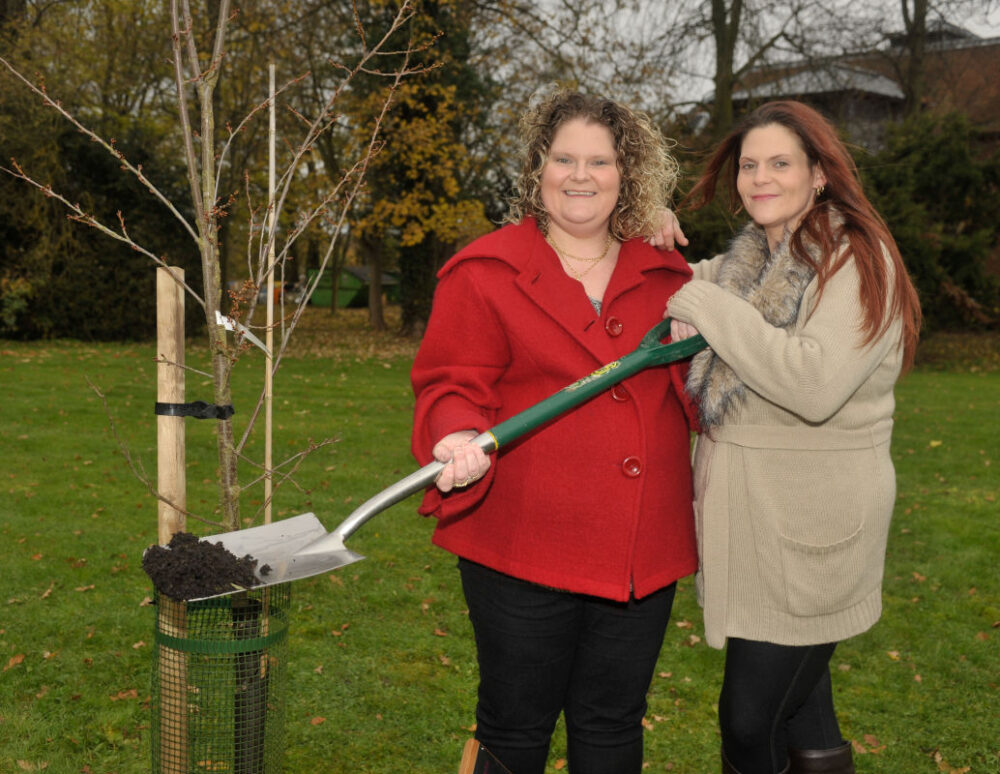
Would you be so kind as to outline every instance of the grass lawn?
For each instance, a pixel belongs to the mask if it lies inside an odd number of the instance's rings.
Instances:
[[[152,344],[0,343],[0,444],[3,454],[0,553],[4,575],[0,611],[0,774],[28,771],[137,774],[150,770],[150,686],[154,618],[150,583],[140,567],[141,551],[156,539],[156,503],[127,465],[110,428],[108,411],[134,462],[155,478],[155,368]],[[900,492],[887,559],[884,618],[872,631],[843,644],[834,656],[835,688],[844,734],[854,742],[860,773],[1000,772],[1000,505],[1000,368],[996,341],[944,337],[928,343],[920,367],[900,384],[893,450]],[[334,573],[298,582],[292,588],[286,772],[454,773],[474,719],[475,653],[452,556],[430,546],[431,523],[415,515],[415,498],[378,516],[348,541],[368,559]],[[363,317],[345,314],[334,331],[317,315],[307,318],[297,356],[285,360],[275,382],[275,460],[280,460],[315,440],[336,439],[302,464],[295,481],[276,493],[275,519],[313,510],[330,529],[360,503],[414,469],[408,446],[412,404],[408,378],[413,346],[364,332]],[[715,704],[723,657],[705,646],[690,579],[683,581],[650,699],[646,738],[648,771],[713,774],[719,771]],[[187,420],[188,509],[211,518],[216,503],[213,424]],[[261,389],[262,362],[252,355],[238,368],[234,400],[238,430]],[[211,398],[206,379],[190,375],[187,400]],[[260,488],[249,488],[243,514],[252,518],[260,508]],[[557,735],[550,770],[562,768],[564,744]],[[188,529],[206,535],[221,530],[189,520]],[[191,346],[188,364],[204,363],[204,351]],[[88,377],[106,395],[108,408],[87,383]]]

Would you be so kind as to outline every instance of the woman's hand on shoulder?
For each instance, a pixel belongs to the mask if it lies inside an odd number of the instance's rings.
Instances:
[[[474,430],[466,430],[449,434],[443,438],[434,446],[432,453],[435,459],[446,464],[435,483],[438,489],[443,492],[448,492],[455,488],[463,488],[479,480],[485,475],[491,464],[489,456],[477,445],[469,442],[478,435]]]
[[[646,241],[655,247],[668,251],[674,249],[676,245],[687,246],[689,243],[674,212],[668,208],[661,211],[659,225],[652,236],[648,237]]]

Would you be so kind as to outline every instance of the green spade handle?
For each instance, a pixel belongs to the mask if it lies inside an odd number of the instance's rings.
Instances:
[[[619,359],[606,364],[534,405],[500,423],[484,433],[493,437],[494,445],[490,448],[480,443],[485,452],[489,453],[505,445],[634,374],[651,366],[669,363],[692,355],[707,346],[703,337],[699,335],[668,344],[661,343],[669,334],[671,320],[667,318],[647,332],[635,350]]]

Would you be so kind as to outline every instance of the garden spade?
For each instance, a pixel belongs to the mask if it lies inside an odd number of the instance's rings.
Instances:
[[[374,516],[433,484],[447,463],[434,461],[393,484],[362,504],[329,534],[313,513],[307,513],[261,526],[205,537],[204,541],[220,543],[239,558],[248,554],[258,560],[256,573],[262,587],[326,573],[361,560],[363,556],[347,548],[344,541]],[[707,346],[701,335],[666,344],[661,341],[669,335],[670,319],[665,319],[646,333],[639,345],[634,351],[597,369],[590,374],[475,437],[472,441],[489,454],[634,374],[652,366],[665,364],[688,357]],[[266,564],[270,571],[261,573]]]

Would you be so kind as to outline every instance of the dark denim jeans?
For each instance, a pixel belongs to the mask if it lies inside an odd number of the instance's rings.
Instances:
[[[574,774],[639,774],[643,758],[642,722],[646,709],[646,695],[658,657],[673,602],[674,584],[642,599],[623,603],[555,590],[519,580],[466,560],[458,562],[477,645],[480,675],[476,737],[514,774],[542,774],[553,730],[560,712],[565,712],[569,769]]]
[[[843,743],[834,709],[829,663],[837,643],[808,646],[789,646],[731,638],[727,642],[725,671],[719,704],[719,717],[724,751],[730,763],[742,774],[770,774],[783,771],[788,762],[788,749],[817,750],[831,749]]]

